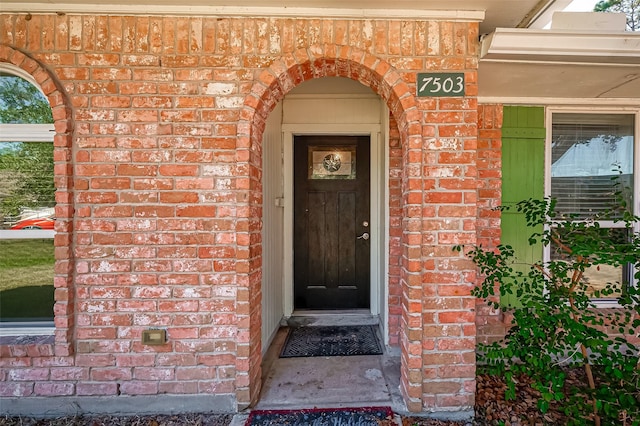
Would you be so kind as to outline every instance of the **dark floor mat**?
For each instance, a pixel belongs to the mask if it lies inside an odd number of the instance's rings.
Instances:
[[[379,425],[382,420],[393,418],[393,413],[389,407],[365,407],[361,408],[316,409],[300,410],[255,410],[251,412],[244,426],[306,425],[350,425],[373,426]]]
[[[376,355],[382,355],[382,347],[377,337],[375,326],[365,325],[361,326],[315,326],[291,328],[280,355],[281,358],[298,357],[331,356]]]

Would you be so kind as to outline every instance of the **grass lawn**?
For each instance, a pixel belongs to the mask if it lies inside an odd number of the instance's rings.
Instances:
[[[49,320],[53,318],[54,289],[53,285],[54,267],[54,250],[53,239],[41,239],[39,240],[0,240],[0,321],[10,321]]]

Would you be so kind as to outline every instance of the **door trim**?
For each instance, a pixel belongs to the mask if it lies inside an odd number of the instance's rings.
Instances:
[[[383,248],[385,240],[386,226],[382,227],[381,203],[384,198],[384,179],[381,147],[382,143],[381,126],[377,124],[291,124],[282,126],[283,136],[284,206],[284,264],[283,303],[284,317],[291,317],[294,311],[293,248],[293,220],[294,216],[293,195],[294,184],[293,175],[293,150],[294,136],[303,135],[352,135],[369,136],[371,145],[370,160],[370,219],[371,225],[370,276],[370,310],[372,315],[380,315],[380,301],[383,282],[379,266],[385,259]],[[373,232],[374,228],[380,232]]]

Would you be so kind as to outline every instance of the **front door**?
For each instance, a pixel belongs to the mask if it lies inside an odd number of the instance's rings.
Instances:
[[[295,309],[347,309],[370,308],[370,170],[370,136],[296,136],[294,140],[294,299]]]

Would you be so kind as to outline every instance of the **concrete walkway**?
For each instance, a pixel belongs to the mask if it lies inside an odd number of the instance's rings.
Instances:
[[[284,326],[278,332],[264,358],[263,367],[263,383],[259,402],[253,409],[265,410],[357,407],[388,406],[396,413],[407,413],[399,391],[400,373],[400,357],[394,354],[355,356],[293,358],[279,358],[279,354],[285,341],[288,329]],[[248,418],[248,413],[242,413],[234,416],[231,426],[243,426]],[[340,325],[354,325],[354,321],[341,321]],[[335,325],[320,320],[317,325]],[[401,424],[398,416],[395,422]]]
[[[264,358],[262,392],[256,409],[280,409],[346,407],[363,406],[389,406],[396,412],[406,411],[399,392],[400,372],[400,361],[399,354],[392,354],[387,347],[383,355],[293,358],[278,358],[287,334],[287,328],[283,327],[278,332]],[[336,325],[375,324],[378,318],[340,315],[332,315],[339,320],[327,323],[326,317],[302,318],[297,317],[290,320],[291,323],[310,325]]]
[[[400,415],[422,416],[436,419],[469,420],[473,414],[467,412],[423,413],[409,413],[402,399],[399,388],[400,380],[400,357],[399,350],[386,347],[384,355],[294,358],[278,358],[288,332],[287,327],[283,327],[277,333],[270,347],[264,357],[263,366],[262,389],[259,401],[253,409],[269,410],[286,409],[338,408],[355,407],[388,406],[395,412],[394,422],[398,425],[402,425]],[[353,325],[376,324],[378,319],[370,316],[352,315],[348,312],[329,316],[318,316],[292,317],[288,322],[292,325]],[[231,426],[244,426],[250,411],[234,415]]]

